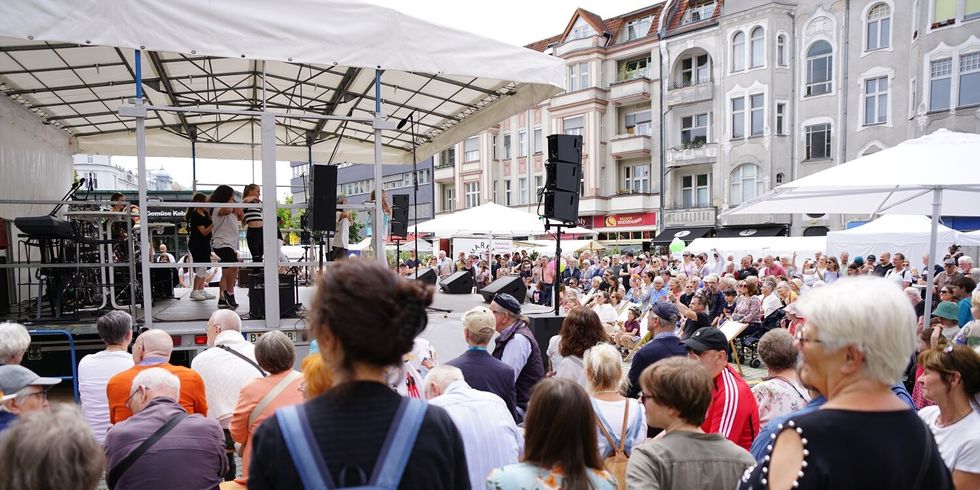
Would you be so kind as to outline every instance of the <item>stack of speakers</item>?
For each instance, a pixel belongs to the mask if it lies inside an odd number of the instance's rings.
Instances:
[[[409,198],[407,194],[397,194],[392,196],[392,207],[391,230],[391,235],[398,237],[406,237],[408,233],[409,207]]]
[[[578,215],[580,194],[579,190],[582,177],[582,135],[571,135],[557,134],[548,136],[548,159],[545,165],[546,173],[546,179],[543,196],[544,210],[543,217],[573,225],[577,221]]]

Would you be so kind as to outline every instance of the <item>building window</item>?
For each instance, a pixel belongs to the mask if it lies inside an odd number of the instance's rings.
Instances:
[[[543,187],[543,176],[541,175],[536,175],[535,178],[535,194],[536,196],[540,195],[541,190]]]
[[[785,116],[786,103],[776,103],[775,121],[776,135],[785,135],[785,122],[786,114]]]
[[[785,35],[780,34],[777,38],[777,65],[783,67],[787,66],[785,53],[786,49]]]
[[[447,211],[453,211],[455,208],[455,189],[453,185],[448,185],[443,188],[442,198],[443,196],[443,209]]]
[[[495,134],[492,135],[491,154],[492,152],[491,158],[494,160],[498,159],[497,152],[497,147],[499,143],[499,135]]]
[[[519,204],[528,204],[528,179],[525,177],[521,177],[518,179],[519,189],[519,197],[520,201]]]
[[[505,161],[511,159],[511,138],[510,134],[505,134],[503,140],[503,152]]]
[[[745,69],[745,36],[744,32],[740,31],[734,35],[732,43],[732,56],[733,62],[732,67],[732,71],[740,71]]]
[[[595,31],[591,25],[583,19],[580,18],[577,22],[570,33],[569,38],[574,40],[575,39],[581,39],[594,36],[596,34]]]
[[[626,114],[625,121],[626,133],[632,135],[651,135],[651,111],[642,111],[640,112]]]
[[[528,144],[527,137],[528,135],[526,130],[520,130],[518,136],[519,136],[518,143],[518,157],[526,157],[528,153]]]
[[[953,23],[955,21],[957,6],[957,0],[934,0],[934,6],[932,19],[933,27],[937,27]]]
[[[889,81],[887,77],[881,77],[872,79],[865,80],[864,119],[864,126],[879,124],[883,124],[887,122]]]
[[[980,104],[980,51],[959,56],[960,60],[959,68],[960,72],[958,89],[959,91],[958,106],[962,107],[972,105]],[[980,4],[980,0],[976,3]]]
[[[634,40],[646,36],[649,31],[651,23],[651,17],[648,16],[630,21],[626,24],[627,32],[627,41]]]
[[[761,136],[764,131],[764,94],[755,94],[750,96],[750,128],[752,136]]]
[[[825,41],[817,41],[807,50],[806,81],[806,96],[811,96],[829,93],[832,89],[832,67],[833,57],[831,45]]]
[[[709,56],[705,54],[687,57],[681,61],[681,78],[679,86],[684,87],[709,82],[710,80],[710,67]]]
[[[480,157],[479,139],[478,135],[465,140],[464,145],[464,162],[470,162],[479,161]]]
[[[708,127],[708,113],[682,117],[681,143],[684,148],[697,148],[703,146],[707,143]]]
[[[543,133],[541,128],[535,128],[533,134],[533,145],[535,154],[541,154],[543,150]]]
[[[695,2],[693,1],[688,3],[688,8],[684,15],[681,25],[684,25],[708,19],[712,16],[716,5],[714,1],[709,1]]]
[[[621,81],[631,80],[639,78],[649,78],[649,68],[650,60],[647,56],[643,58],[623,61],[618,62],[618,80]]]
[[[980,18],[980,1],[976,0],[965,0],[964,7],[964,20],[966,21],[978,18]]]
[[[584,116],[577,116],[563,119],[563,126],[564,134],[569,135],[583,135],[584,131]]]
[[[883,3],[879,3],[869,10],[866,31],[867,38],[866,43],[866,50],[869,51],[890,47],[890,9],[888,5]]]
[[[805,129],[805,159],[823,159],[830,158],[831,144],[831,125],[827,123],[808,126]]]
[[[465,183],[465,199],[466,207],[469,208],[475,207],[480,205],[480,187],[478,181]]]
[[[744,122],[745,114],[745,101],[743,97],[739,97],[731,99],[732,113],[732,138],[744,138],[745,134]]]
[[[775,180],[776,184],[782,184],[784,181],[784,174],[782,173],[778,173],[776,174],[776,178]]]
[[[447,167],[455,165],[455,147],[451,147],[443,151],[440,155],[440,167]]]
[[[760,167],[758,165],[746,163],[739,166],[732,172],[730,188],[731,204],[737,205],[752,199],[763,194],[765,190],[765,187]]]
[[[761,26],[757,26],[751,31],[750,48],[751,53],[750,66],[751,68],[755,68],[763,66],[765,58],[764,57],[764,46],[765,42],[764,37],[764,30]]]
[[[567,80],[568,92],[584,89],[589,87],[589,67],[587,62],[573,64],[567,67],[568,78]]]
[[[505,197],[505,202],[508,207],[512,204],[512,183],[510,179],[504,179]]]
[[[635,164],[631,165],[622,165],[624,185],[620,192],[627,193],[644,193],[648,192],[649,184],[649,178],[650,168],[648,164]]]
[[[931,61],[930,66],[931,75],[930,86],[929,111],[949,110],[951,94],[952,64],[952,58],[946,58]]]
[[[687,208],[699,208],[708,207],[710,199],[709,184],[709,174],[699,174],[697,175],[691,175],[682,177],[682,207]]]

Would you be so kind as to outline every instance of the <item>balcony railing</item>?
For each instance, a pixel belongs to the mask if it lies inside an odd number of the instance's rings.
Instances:
[[[666,209],[663,214],[663,222],[665,227],[705,226],[714,226],[716,221],[717,208],[713,207],[686,207],[677,206],[672,209]]]
[[[626,80],[616,82],[610,86],[609,101],[616,105],[642,101],[645,100],[650,100],[652,91],[650,79],[645,78],[634,78],[636,79]]]
[[[714,93],[714,85],[710,79],[706,81],[699,81],[696,83],[675,82],[669,92],[668,90],[666,103],[668,106],[694,103],[713,99]]]
[[[609,141],[610,152],[614,158],[626,158],[644,156],[650,155],[652,143],[649,135],[628,135],[619,135]]]
[[[716,161],[718,156],[718,145],[714,143],[701,142],[699,139],[693,142],[680,145],[667,149],[666,154],[667,166],[670,167],[708,163],[712,163]]]

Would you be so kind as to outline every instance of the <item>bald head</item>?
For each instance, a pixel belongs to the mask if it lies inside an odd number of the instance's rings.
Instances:
[[[207,336],[208,346],[213,347],[217,335],[225,331],[233,331],[240,332],[242,327],[241,318],[231,310],[219,309],[212,314],[208,322],[207,329]]]
[[[135,362],[140,363],[144,358],[155,357],[166,358],[168,361],[173,350],[173,341],[169,334],[160,329],[151,329],[141,334],[137,339],[134,345],[133,352],[133,357]]]

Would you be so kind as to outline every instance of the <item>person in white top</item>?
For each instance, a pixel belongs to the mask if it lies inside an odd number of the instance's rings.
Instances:
[[[221,263],[232,265],[225,265],[220,283],[218,302],[218,308],[230,308],[234,309],[238,307],[235,297],[235,285],[237,280],[238,268],[234,266],[239,260],[238,255],[240,223],[244,216],[242,208],[213,208],[212,213],[213,226],[212,233],[212,250],[219,258]],[[235,203],[235,195],[233,189],[226,185],[220,185],[213,192],[208,202],[219,203]]]
[[[351,214],[348,210],[338,209],[336,216],[337,221],[336,230],[332,243],[334,258],[333,260],[342,260],[347,258],[348,249],[350,248],[350,235],[349,231],[351,223]],[[337,206],[348,204],[347,198],[341,195],[337,200]]]
[[[109,379],[115,375],[134,366],[133,357],[127,350],[133,336],[132,319],[129,314],[122,311],[110,311],[97,320],[97,329],[100,337],[106,345],[106,350],[84,356],[79,363],[77,375],[82,414],[86,422],[91,428],[98,443],[102,445],[106,432],[110,428],[109,416],[109,407],[106,390]]]
[[[951,473],[955,488],[980,488],[980,414],[974,404],[980,390],[980,355],[968,346],[951,343],[945,350],[929,349],[919,355],[919,365],[925,370],[917,382],[921,384],[924,396],[937,404],[919,410],[919,415],[931,429],[940,453]]]
[[[443,408],[449,415],[459,432],[463,441],[472,489],[485,489],[488,474],[494,469],[518,462],[524,445],[523,438],[504,402],[499,396],[471,388],[464,380],[462,371],[454,366],[441,365],[432,369],[425,379],[425,395],[430,404]]]
[[[646,418],[644,409],[636,399],[630,399],[621,395],[626,379],[622,364],[622,357],[614,346],[607,344],[599,344],[585,353],[584,364],[584,372],[597,420],[598,446],[600,457],[605,458],[611,455],[621,444],[626,455],[630,454],[633,448],[638,446],[645,441],[647,434]],[[624,418],[626,430],[623,432]]]
[[[191,368],[200,375],[204,382],[208,411],[207,416],[218,421],[225,433],[227,448],[234,450],[234,444],[228,429],[242,387],[251,380],[267,375],[255,361],[254,346],[245,339],[241,332],[241,318],[231,310],[218,310],[213,313],[208,321],[207,328],[208,349],[195,356],[191,363]],[[229,456],[229,471],[225,479],[230,480],[236,477],[233,451]]]
[[[906,266],[904,254],[895,252],[891,258],[893,267],[885,274],[885,278],[893,281],[904,289],[905,288],[910,286],[912,282],[912,275]]]
[[[608,329],[614,329],[618,315],[613,306],[609,302],[609,291],[596,291],[591,300],[587,305],[591,307],[598,315],[601,323]]]

